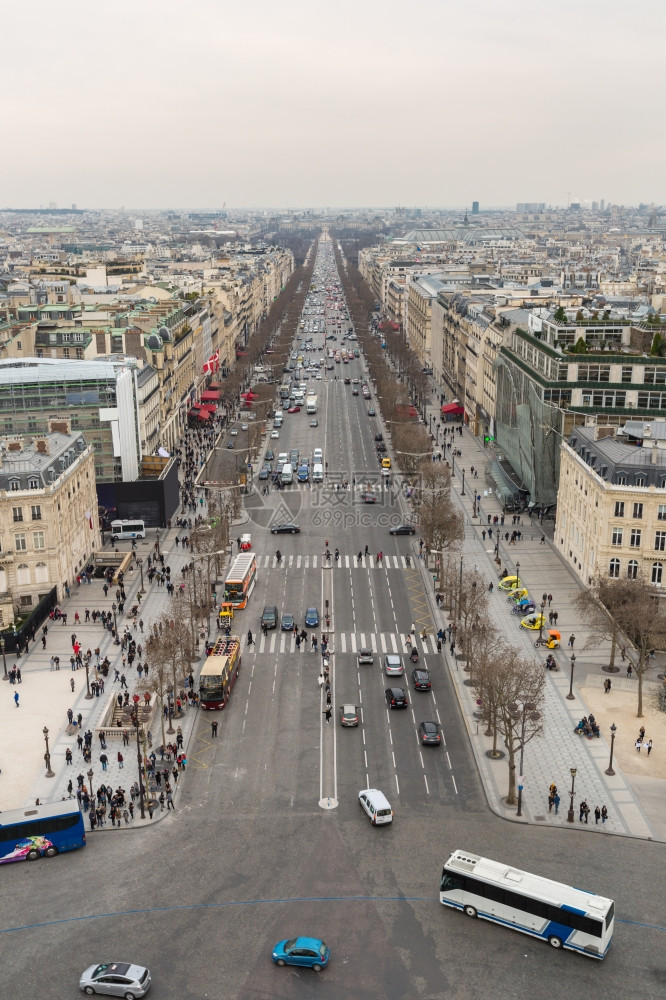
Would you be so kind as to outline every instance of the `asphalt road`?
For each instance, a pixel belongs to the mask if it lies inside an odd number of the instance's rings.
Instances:
[[[383,690],[402,681],[382,673],[382,643],[400,647],[411,622],[428,625],[429,603],[416,571],[357,564],[358,550],[394,556],[408,551],[409,538],[389,536],[385,521],[400,519],[391,496],[372,507],[355,503],[353,492],[294,488],[250,497],[253,541],[261,566],[279,545],[286,558],[281,566],[261,567],[250,606],[235,619],[241,633],[255,631],[265,602],[293,613],[301,626],[306,607],[329,600],[333,632],[333,705],[349,701],[361,707],[362,721],[356,730],[326,724],[323,718],[317,653],[281,651],[281,637],[247,649],[231,702],[221,715],[219,739],[211,740],[210,714],[200,715],[175,813],[149,831],[96,834],[86,849],[48,862],[7,866],[2,872],[2,995],[17,1000],[74,997],[80,972],[92,961],[129,958],[151,967],[154,983],[151,997],[256,1000],[263,998],[499,998],[570,997],[593,993],[619,997],[663,998],[665,988],[663,846],[578,832],[519,826],[498,819],[487,808],[443,663],[430,652],[419,656],[432,673],[433,693],[409,692],[409,709],[390,712]],[[615,898],[617,932],[603,963],[550,949],[546,944],[441,907],[437,895],[441,866],[453,848],[466,848]],[[298,447],[303,455],[320,446],[329,465],[329,482],[379,476],[368,405],[340,381],[317,382],[320,428],[311,429],[305,412],[285,417],[278,450]],[[329,967],[319,974],[274,966],[269,955],[275,941],[299,932],[324,937],[333,952]],[[396,814],[393,825],[374,829],[359,808],[357,793],[368,782],[386,792]],[[416,734],[421,718],[441,722],[445,746],[421,748]],[[297,519],[302,534],[270,536],[271,519]],[[378,647],[374,665],[358,667],[354,650],[364,642]],[[340,566],[321,568],[325,539],[342,554]],[[322,784],[336,790],[337,809],[320,808]],[[358,360],[343,370],[357,376]]]

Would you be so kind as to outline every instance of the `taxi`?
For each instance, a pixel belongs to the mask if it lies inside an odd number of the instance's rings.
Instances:
[[[522,586],[522,582],[519,577],[515,576],[507,576],[500,580],[498,586],[499,590],[510,591]]]
[[[538,613],[527,616],[520,621],[520,627],[530,630],[541,630],[544,626],[546,622],[546,617],[542,614]]]

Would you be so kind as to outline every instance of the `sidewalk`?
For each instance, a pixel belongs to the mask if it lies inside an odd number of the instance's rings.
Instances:
[[[484,735],[485,726],[474,717],[477,707],[462,664],[446,650],[446,658],[489,803],[497,814],[519,822],[567,825],[571,780],[570,768],[576,768],[574,803],[576,827],[579,801],[587,799],[593,826],[595,805],[607,806],[609,818],[605,825],[595,826],[596,831],[666,841],[666,815],[662,807],[666,786],[666,764],[660,751],[666,744],[666,714],[655,709],[653,695],[661,685],[656,675],[661,666],[651,669],[644,683],[644,718],[637,720],[637,680],[627,678],[624,672],[612,674],[602,671],[609,658],[609,646],[584,649],[590,632],[576,617],[573,600],[582,587],[552,546],[553,521],[538,523],[522,516],[522,541],[508,547],[502,537],[498,551],[503,565],[512,573],[519,561],[521,578],[539,604],[543,593],[553,593],[552,609],[558,611],[564,647],[554,653],[560,670],[547,673],[542,735],[526,744],[524,752],[524,782],[521,819],[516,817],[516,806],[507,807],[504,801],[508,787],[507,759],[492,761],[486,754],[492,747],[492,738]],[[485,467],[491,457],[465,428],[460,436],[456,431],[454,444],[463,454],[456,460],[452,486],[457,502],[465,512],[464,565],[477,565],[490,581],[498,581],[498,568],[494,561],[494,538],[483,540],[481,532],[487,528],[487,515],[502,514],[494,495],[485,495]],[[520,630],[504,594],[496,588],[490,598],[493,620],[504,639],[543,660],[546,655],[535,649],[529,635]],[[594,713],[603,735],[590,741],[572,732],[580,717]],[[641,724],[656,746],[649,759],[645,750],[638,755],[634,745]],[[548,788],[555,781],[561,800],[558,815],[548,812]],[[605,775],[610,761],[610,723],[617,725],[613,751],[614,776]],[[481,494],[481,518],[472,519],[473,493]],[[566,699],[571,681],[571,652],[575,652],[573,702]],[[439,421],[439,406],[433,404],[426,409],[426,416],[435,415]],[[612,692],[605,694],[602,681],[612,678]],[[434,618],[444,626],[445,614],[436,608]],[[575,633],[574,650],[565,647],[569,634]],[[507,515],[504,530],[513,530],[512,515]],[[471,466],[478,470],[478,480],[470,479]],[[465,497],[461,496],[463,468],[465,472]]]
[[[115,597],[115,586],[104,596],[102,579],[80,586],[60,605],[68,614],[68,624],[47,620],[48,629],[46,649],[42,650],[41,636],[19,660],[7,655],[8,671],[15,663],[21,668],[22,682],[15,686],[0,680],[0,810],[32,806],[37,798],[43,803],[67,799],[70,778],[76,792],[78,774],[83,774],[88,785],[87,771],[92,768],[94,789],[103,782],[115,789],[121,785],[127,793],[138,777],[136,738],[130,737],[130,746],[123,746],[122,736],[107,739],[107,771],[101,770],[99,741],[95,732],[111,703],[121,690],[120,681],[113,681],[115,665],[126,677],[131,701],[138,679],[135,665],[122,667],[122,648],[100,624],[84,623],[86,609],[110,611]],[[144,627],[133,634],[144,647],[152,622],[170,609],[172,599],[165,588],[148,583],[146,557],[153,553],[154,531],[150,531],[149,538],[137,542],[137,554],[143,556],[145,593],[139,608]],[[83,650],[100,648],[102,661],[107,655],[111,663],[103,696],[86,699],[86,669],[70,670],[71,634],[75,632]],[[160,530],[160,545],[174,581],[180,580],[182,566],[191,560],[191,552],[175,546],[175,536],[189,532],[173,528]],[[93,730],[92,764],[86,764],[77,744],[78,727],[68,727],[67,708],[83,715],[82,731]],[[173,720],[174,734],[166,734],[166,742],[175,742],[177,725],[181,725],[186,752],[200,710],[186,707],[182,718]],[[125,578],[126,610],[136,604],[141,582],[139,570],[131,567]],[[43,728],[47,727],[53,779],[45,776]],[[151,822],[146,808],[146,819],[141,821],[137,798],[133,826],[147,825],[166,816],[158,807]],[[161,722],[155,719],[152,734],[153,749],[161,744]],[[126,613],[116,619],[120,635],[131,622]],[[198,660],[192,665],[196,676],[205,656],[202,643]],[[50,659],[55,655],[60,656],[60,671],[51,670]],[[176,809],[182,772],[177,783],[172,782]],[[72,750],[73,764],[66,765],[65,751]],[[123,767],[118,767],[117,750],[124,755]],[[19,709],[14,705],[14,693],[19,692]],[[119,543],[120,550],[129,549],[131,543]],[[95,667],[89,667],[91,681],[95,679]],[[108,824],[99,833],[117,829]],[[73,624],[77,610],[82,623]]]

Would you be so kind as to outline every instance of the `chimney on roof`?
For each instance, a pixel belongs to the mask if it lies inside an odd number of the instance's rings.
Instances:
[[[43,437],[44,438],[37,438],[34,443],[36,451],[40,454],[49,455],[49,442],[47,438]]]

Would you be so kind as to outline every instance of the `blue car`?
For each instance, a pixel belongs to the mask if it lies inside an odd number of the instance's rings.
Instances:
[[[307,937],[298,937],[279,942],[275,945],[272,955],[272,959],[278,966],[293,965],[312,968],[314,971],[318,972],[327,965],[330,958],[330,950],[323,940]]]
[[[313,607],[307,609],[305,616],[305,626],[310,629],[315,628],[319,625],[319,614],[317,608]]]

